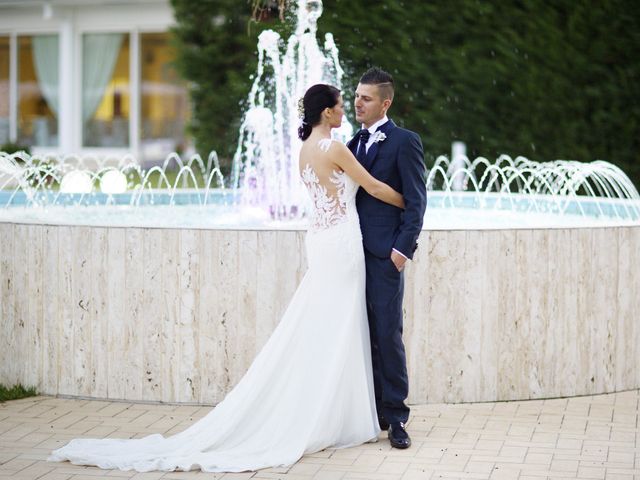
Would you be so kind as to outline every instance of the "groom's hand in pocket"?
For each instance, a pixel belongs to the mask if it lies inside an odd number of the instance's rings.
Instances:
[[[394,264],[397,270],[400,272],[404,269],[407,258],[395,250],[392,250],[391,255],[391,260]]]

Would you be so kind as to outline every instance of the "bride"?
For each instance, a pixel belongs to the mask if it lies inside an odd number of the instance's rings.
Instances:
[[[139,439],[76,439],[52,453],[48,460],[113,469],[147,471],[200,470],[208,472],[238,472],[293,464],[304,455],[330,447],[345,448],[376,440],[380,431],[375,405],[370,346],[365,300],[365,269],[363,247],[355,201],[358,185],[377,198],[403,208],[402,195],[370,176],[344,144],[331,140],[331,129],[340,127],[344,113],[342,96],[334,86],[319,84],[308,89],[303,98],[304,118],[298,134],[303,141],[299,160],[301,177],[312,199],[313,214],[306,237],[308,269],[279,324],[244,376],[227,397],[206,416],[181,433],[168,437],[156,434]]]

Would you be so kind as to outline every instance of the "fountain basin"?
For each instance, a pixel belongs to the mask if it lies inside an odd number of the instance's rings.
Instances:
[[[0,221],[0,306],[3,325],[0,331],[0,383],[35,385],[41,393],[97,398],[215,404],[235,385],[270,334],[306,269],[302,226],[283,226],[204,228],[159,228],[26,223],[14,219]],[[422,232],[416,257],[406,270],[405,332],[410,380],[410,403],[490,401],[582,395],[640,388],[640,326],[636,320],[640,305],[640,224],[570,227],[517,227],[430,229],[427,213],[427,229]]]
[[[266,229],[282,229],[305,230],[307,222],[304,218],[274,221],[264,207],[238,206],[240,197],[238,191],[214,189],[205,191],[183,190],[178,189],[169,193],[158,190],[109,195],[101,193],[83,194],[67,194],[47,191],[38,193],[35,199],[23,192],[0,192],[0,218],[0,222],[108,227],[185,228],[191,229],[228,228],[241,230]],[[441,230],[594,227],[640,225],[640,200],[592,197],[565,197],[546,195],[533,195],[430,191],[424,225],[427,230]]]

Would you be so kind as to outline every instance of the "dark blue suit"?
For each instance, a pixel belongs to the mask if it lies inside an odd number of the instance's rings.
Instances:
[[[408,395],[408,380],[404,345],[402,340],[403,320],[402,305],[404,285],[403,273],[398,271],[390,258],[392,249],[396,249],[408,258],[412,258],[422,226],[426,205],[425,171],[422,144],[419,136],[415,133],[397,126],[390,120],[377,129],[385,133],[386,139],[372,144],[362,164],[374,177],[387,184],[403,195],[405,204],[404,210],[376,199],[360,188],[356,198],[365,252],[367,309],[371,339],[373,369],[377,410],[391,423],[408,421],[409,409],[404,402]],[[351,151],[356,155],[358,144],[358,135],[347,144]]]

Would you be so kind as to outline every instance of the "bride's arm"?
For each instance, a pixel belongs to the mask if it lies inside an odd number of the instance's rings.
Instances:
[[[385,183],[378,180],[369,173],[357,160],[349,149],[345,145],[338,143],[334,160],[337,165],[372,196],[384,202],[400,208],[404,208],[404,203],[403,196]]]

